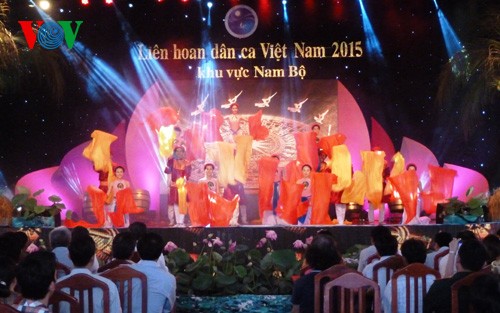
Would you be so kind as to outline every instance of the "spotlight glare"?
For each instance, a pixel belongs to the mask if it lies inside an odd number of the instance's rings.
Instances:
[[[283,0],[282,3],[284,5],[286,5],[287,4],[287,0]]]
[[[133,3],[129,3],[128,6],[129,8],[133,8]]]
[[[89,5],[90,4],[89,0],[81,0],[81,4],[85,6]]]
[[[113,0],[105,0],[105,4],[109,5],[113,4]]]
[[[207,6],[210,10],[211,7],[212,9],[213,3],[209,1],[208,3],[207,1]]]
[[[45,11],[49,9],[51,5],[50,6],[50,2],[46,0],[43,0],[39,2],[39,5],[40,9],[44,10]]]

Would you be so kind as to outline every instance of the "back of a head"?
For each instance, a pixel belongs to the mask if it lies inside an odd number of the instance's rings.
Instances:
[[[17,263],[19,260],[23,249],[28,241],[28,236],[24,232],[18,231],[10,231],[2,234],[2,254],[9,257]]]
[[[130,224],[128,229],[133,236],[133,237],[136,242],[141,238],[147,233],[147,227],[145,223],[139,222],[137,221]]]
[[[500,237],[499,239],[496,235],[490,234],[485,237],[482,241],[488,253],[488,258],[487,262],[488,264],[496,260],[500,257]]]
[[[373,243],[378,240],[391,236],[391,232],[389,228],[384,226],[379,225],[379,226],[374,227],[371,231],[371,238]]]
[[[156,261],[160,256],[163,250],[165,244],[161,236],[155,233],[150,232],[145,234],[142,238],[140,238],[137,244],[137,250],[141,259],[144,260]]]
[[[56,260],[55,255],[51,252],[41,250],[28,255],[18,266],[16,274],[17,283],[20,287],[21,293],[24,298],[35,300],[43,299],[48,292],[51,283],[55,281],[55,272]]]
[[[70,258],[75,266],[76,267],[86,267],[94,255],[96,250],[96,246],[94,240],[88,235],[86,236],[80,235],[75,238],[74,236],[68,248],[69,250],[69,254]]]
[[[471,305],[474,311],[478,313],[495,313],[500,312],[500,275],[492,274],[485,274],[477,277],[473,282],[470,287],[470,297]]]
[[[124,260],[129,259],[132,255],[135,249],[136,243],[133,236],[130,232],[123,232],[116,235],[113,240],[112,247],[112,254],[115,259]]]
[[[464,240],[474,239],[478,239],[477,238],[472,231],[468,230],[463,230],[457,233],[457,238]]]
[[[467,240],[463,240],[462,244],[459,249],[458,254],[462,267],[466,270],[474,271],[478,271],[482,269],[487,259],[487,253],[486,249],[483,244],[479,241],[475,239],[471,239]]]
[[[56,248],[57,247],[68,247],[71,240],[71,232],[67,227],[63,226],[61,226],[54,228],[49,234],[49,242],[52,249]]]
[[[90,234],[88,229],[82,226],[77,226],[72,230],[71,235],[72,240],[75,239],[77,239],[81,237],[89,236]]]
[[[10,290],[10,286],[13,281],[15,277],[16,265],[14,261],[10,257],[6,256],[0,256],[0,298],[4,298],[9,297],[11,293]]]
[[[418,263],[425,263],[426,257],[426,248],[424,242],[420,240],[411,238],[407,240],[402,244],[401,249],[401,253],[406,260],[407,264]]]
[[[335,240],[334,240],[333,236],[325,234],[320,234],[315,236],[311,244],[307,249],[305,253],[305,257],[307,262],[310,267],[316,270],[324,270],[334,265],[342,263],[342,258],[336,248]]]
[[[452,234],[448,232],[440,231],[441,232],[436,233],[434,237],[434,242],[440,247],[449,246],[449,244],[452,240],[453,238]]]
[[[395,237],[391,235],[389,236],[383,237],[375,241],[374,244],[376,248],[379,255],[380,256],[389,256],[394,255],[397,253],[397,249],[398,245],[396,237]]]

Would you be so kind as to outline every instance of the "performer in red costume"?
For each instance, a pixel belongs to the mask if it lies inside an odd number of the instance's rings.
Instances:
[[[167,161],[167,166],[164,172],[171,175],[170,180],[170,190],[168,202],[168,216],[170,225],[184,226],[185,212],[180,212],[179,207],[179,196],[176,182],[178,178],[183,178],[187,181],[191,174],[191,166],[190,162],[186,158],[186,152],[184,146],[176,146],[174,149],[174,156]]]

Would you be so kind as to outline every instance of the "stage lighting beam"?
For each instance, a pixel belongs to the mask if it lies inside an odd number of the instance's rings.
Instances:
[[[41,1],[40,0],[38,5],[40,8],[41,9],[45,11],[49,9],[50,9],[51,5],[50,1],[44,0]]]

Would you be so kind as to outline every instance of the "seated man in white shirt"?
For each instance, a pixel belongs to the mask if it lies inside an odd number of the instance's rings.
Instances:
[[[155,233],[148,233],[138,240],[137,249],[141,259],[137,264],[130,265],[132,268],[143,273],[147,276],[148,294],[148,300],[147,313],[165,312],[171,312],[174,307],[176,291],[176,284],[175,277],[161,268],[156,262],[162,253],[164,245],[164,242],[161,236]],[[141,301],[135,301],[133,304],[132,312],[140,312],[141,306]],[[141,292],[139,287],[137,291]]]
[[[427,292],[436,279],[437,277],[433,275],[426,275],[426,288],[425,292],[422,292],[423,282],[422,284],[422,279],[418,279],[417,287],[419,292],[417,293],[422,296],[418,298],[419,304],[419,312],[414,312],[414,287],[414,279],[410,280],[410,301],[406,301],[406,278],[400,275],[397,279],[398,308],[397,312],[405,312],[408,305],[411,313],[421,313],[423,309],[423,295]],[[401,252],[407,263],[407,264],[418,263],[424,263],[426,256],[426,251],[425,244],[421,241],[417,239],[408,239],[401,245]],[[386,288],[382,292],[381,290],[383,311],[386,313],[397,313],[392,311],[392,281],[388,281]]]
[[[360,251],[359,261],[358,266],[358,272],[363,272],[364,268],[366,267],[368,258],[377,253],[377,251],[375,247],[374,242],[382,238],[387,237],[392,235],[390,229],[384,226],[375,226],[371,231],[371,245],[368,247]]]
[[[111,280],[92,273],[91,270],[94,264],[95,254],[96,248],[94,240],[88,235],[82,235],[75,238],[75,236],[69,246],[69,251],[70,257],[75,267],[70,274],[58,280],[57,282],[63,281],[77,274],[85,274],[90,276],[103,282],[108,286],[109,292],[110,313],[121,313],[121,308],[119,294],[116,285]],[[93,291],[93,297],[94,301],[93,306],[93,312],[103,312],[103,297],[102,290],[96,287]],[[86,311],[82,313],[89,313]],[[65,291],[64,288],[61,290]]]
[[[425,264],[426,266],[430,268],[434,268],[434,259],[437,254],[447,250],[449,249],[448,246],[451,241],[453,237],[450,233],[442,231],[436,233],[433,240],[434,247],[435,251],[428,253],[426,257]]]
[[[375,246],[380,257],[379,260],[374,261],[366,266],[362,272],[363,276],[373,280],[374,278],[374,274],[373,269],[376,264],[389,258],[397,254],[398,243],[396,237],[392,236],[387,237],[375,242]],[[379,275],[378,283],[381,289],[379,290],[384,290],[388,281],[385,281],[385,275]]]

